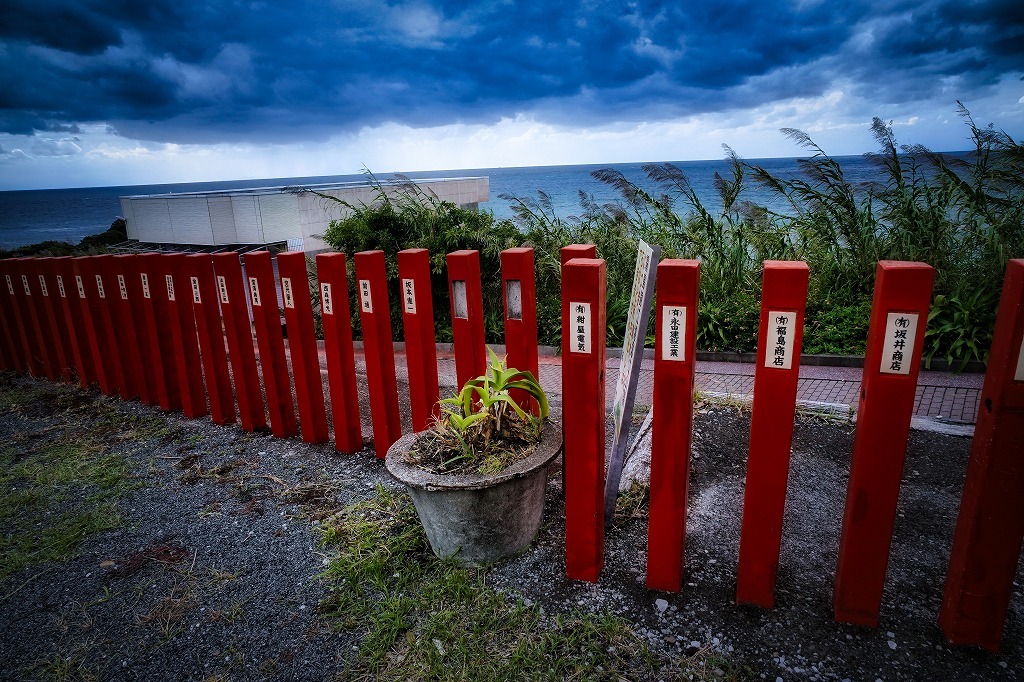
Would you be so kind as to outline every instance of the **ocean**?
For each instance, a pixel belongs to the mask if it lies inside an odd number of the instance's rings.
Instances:
[[[0,191],[0,248],[11,248],[53,239],[77,244],[84,236],[104,232],[121,213],[119,197],[127,195],[173,193],[275,186],[299,186],[319,183],[355,181],[365,179],[361,174],[333,176],[259,179],[213,182],[38,190]],[[536,198],[538,189],[548,194],[556,215],[565,218],[581,213],[578,193],[583,190],[600,203],[615,202],[621,198],[614,189],[592,177],[592,170],[613,168],[644,189],[658,194],[657,185],[645,177],[641,163],[473,169],[406,173],[411,178],[489,176],[490,201],[480,206],[500,218],[512,216],[511,203],[501,195]],[[701,201],[714,213],[722,207],[714,186],[714,173],[728,174],[730,168],[725,160],[675,162],[686,174]],[[877,171],[863,156],[837,157],[849,181],[856,183],[878,178]],[[797,157],[746,160],[760,165],[776,175],[791,175],[798,172]],[[741,198],[783,209],[776,198],[747,180]],[[383,180],[394,177],[388,174],[377,176]]]

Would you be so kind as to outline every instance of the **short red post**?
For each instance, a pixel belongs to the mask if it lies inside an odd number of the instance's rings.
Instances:
[[[57,320],[57,311],[54,305],[55,296],[51,296],[51,292],[47,282],[46,272],[49,267],[48,258],[34,258],[31,262],[28,274],[39,317],[41,339],[48,359],[48,378],[52,380],[61,379],[68,382],[70,376],[61,340],[61,335]]]
[[[93,256],[73,258],[75,284],[78,294],[84,330],[95,371],[95,379],[102,393],[109,396],[117,391],[117,380],[109,351],[107,327],[101,314],[100,289],[97,285]]]
[[[192,291],[186,255],[182,252],[163,255],[165,262],[164,281],[171,324],[171,337],[177,369],[178,381],[181,390],[182,410],[185,417],[192,419],[207,416],[207,403],[192,300]]]
[[[328,368],[329,389],[336,451],[352,454],[362,449],[362,441],[359,399],[356,382],[350,310],[349,305],[345,253],[326,253],[316,255],[317,270],[320,289],[321,311],[325,351]]]
[[[119,344],[122,354],[122,368],[129,394],[147,405],[153,404],[149,391],[150,387],[145,378],[147,369],[147,341],[143,335],[145,330],[144,320],[141,314],[136,315],[136,303],[132,300],[133,286],[138,278],[134,255],[123,254],[109,257],[108,263],[110,272],[116,286],[112,306],[115,327],[118,331]],[[140,284],[135,295],[141,297]]]
[[[564,401],[563,410],[566,547],[566,570],[568,578],[596,582],[603,566],[604,552],[605,407],[606,315],[606,265],[603,259],[578,259],[568,261],[562,270],[562,360],[563,386],[572,386],[573,399]]]
[[[182,409],[181,391],[172,339],[172,330],[167,298],[166,269],[167,264],[162,255],[157,253],[147,253],[139,256],[139,280],[142,291],[142,299],[146,330],[146,335],[150,343],[150,352],[153,362],[153,376],[157,401],[162,411],[177,411]]]
[[[74,361],[69,332],[64,314],[62,302],[56,280],[56,259],[51,257],[38,259],[39,273],[39,287],[48,307],[47,314],[50,331],[53,337],[58,366],[57,370],[64,382],[71,383]]]
[[[328,429],[318,350],[313,317],[305,252],[298,251],[277,254],[277,259],[288,338],[288,346],[295,385],[302,439],[308,443],[322,443],[328,440]]]
[[[944,635],[952,644],[979,646],[995,652],[999,649],[1024,537],[1024,464],[1021,457],[1024,440],[1024,258],[1009,261],[1004,281],[972,445],[939,619]]]
[[[758,348],[756,361],[749,450],[744,499],[736,599],[738,603],[772,608],[778,566],[794,419],[809,271],[806,263],[799,261],[766,261],[764,265]]]
[[[694,260],[666,259],[657,264],[656,277],[655,342],[649,518],[646,586],[651,589],[679,591],[682,584],[688,492],[688,479],[692,433],[694,376],[699,285],[699,262]]]
[[[85,390],[95,378],[95,373],[91,351],[86,335],[81,303],[78,293],[73,270],[73,259],[69,257],[59,257],[54,259],[54,267],[57,292],[69,335],[70,347],[79,385]]]
[[[190,298],[209,403],[211,419],[216,425],[234,424],[236,417],[222,323],[211,254],[193,254],[185,257],[184,271],[187,276]]]
[[[403,320],[413,431],[418,432],[427,429],[439,414],[439,391],[429,254],[426,249],[407,249],[397,253]]]
[[[13,279],[9,271],[10,261],[5,259],[0,261],[0,314],[3,320],[1,340],[4,348],[5,369],[20,371],[25,371],[25,361],[22,356],[23,350],[20,338],[20,330],[14,298]]]
[[[133,391],[130,360],[137,357],[135,350],[128,345],[121,313],[122,302],[120,289],[115,270],[116,264],[113,255],[98,255],[91,258],[93,287],[87,287],[90,294],[95,291],[94,319],[98,321],[101,328],[98,332],[101,344],[105,349],[106,364],[117,393],[123,400],[130,400],[138,394]]]
[[[534,250],[530,248],[512,248],[501,251],[502,286],[505,316],[504,320],[507,366],[532,373],[535,378],[539,378],[539,362],[536,305],[536,286],[534,264]],[[512,397],[521,405],[536,415],[540,413],[538,403],[522,391],[514,391]]]
[[[833,596],[834,615],[837,621],[876,627],[885,579],[902,474],[934,276],[934,269],[924,263],[881,261],[877,267],[874,294],[844,517]]]
[[[23,338],[26,348],[26,355],[29,360],[29,374],[34,377],[46,377],[51,378],[52,371],[49,366],[49,361],[45,347],[42,342],[42,334],[39,313],[29,282],[29,274],[32,258],[18,258],[13,261],[14,265],[15,279],[14,285],[16,298],[20,309],[24,333]]]
[[[375,451],[378,458],[384,458],[389,447],[402,436],[397,391],[397,383],[387,287],[385,255],[381,250],[356,253],[354,259],[371,411]]]
[[[485,373],[487,365],[479,251],[474,250],[461,250],[446,254],[448,273],[453,339],[458,387],[462,387],[470,380]]]
[[[277,303],[276,288],[271,254],[267,251],[256,251],[244,255],[244,264],[253,317],[254,326],[267,401],[271,431],[276,437],[283,438],[297,435],[298,431],[288,366],[285,354],[281,317]]]
[[[114,256],[115,269],[122,306],[122,317],[126,327],[130,324],[133,328],[131,332],[126,332],[130,340],[134,337],[137,360],[137,388],[140,401],[145,405],[156,406],[160,404],[156,377],[157,369],[155,365],[162,361],[159,356],[154,356],[153,351],[154,342],[151,336],[151,322],[147,320],[146,309],[149,300],[145,299],[141,275],[144,256],[139,254],[126,254]]]
[[[240,424],[243,430],[252,431],[266,427],[266,416],[253,343],[253,332],[247,304],[247,295],[239,256],[235,251],[213,255],[217,291],[224,322],[224,328],[236,397],[238,403]]]

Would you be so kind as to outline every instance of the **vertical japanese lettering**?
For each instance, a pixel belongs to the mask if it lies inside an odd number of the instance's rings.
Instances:
[[[897,313],[889,312],[887,316],[887,320],[880,366],[880,373],[908,375],[910,371],[918,324],[919,315],[915,313]]]
[[[48,290],[46,284],[45,277],[42,275],[38,275],[39,280],[41,292],[44,297],[48,297]]]
[[[120,295],[123,300],[128,300],[128,294],[126,285],[126,281],[124,275],[118,273],[117,277]]]
[[[84,287],[84,283],[82,277],[76,274],[76,282],[79,295],[81,299],[86,299],[86,292]]]
[[[414,283],[414,279],[407,279],[403,278],[401,281],[402,287],[403,305],[405,313],[416,314],[416,297]]]
[[[251,301],[253,306],[261,306],[261,303],[258,280],[254,277],[249,277],[249,282],[251,294]]]
[[[294,308],[294,296],[291,278],[283,277],[281,280],[282,285],[284,306],[287,308]]]
[[[217,276],[218,289],[220,294],[220,299],[222,304],[229,304],[228,289],[227,291],[226,281],[224,276]]]
[[[66,298],[66,290],[64,284],[63,279],[61,275],[57,275],[57,281],[59,294],[61,298]]]
[[[685,361],[686,325],[687,309],[682,306],[665,305],[662,309],[662,327],[661,331],[662,341],[662,360]]]
[[[202,304],[200,288],[199,278],[191,275],[190,280],[192,289],[193,299],[195,304]]]
[[[101,275],[97,275],[95,276],[99,299],[105,299],[105,289],[103,284],[103,280]]]
[[[168,274],[164,276],[167,290],[168,300],[171,301],[175,301],[175,295],[173,279],[172,275]]]
[[[370,280],[363,279],[359,281],[359,285],[361,305],[361,309],[363,312],[372,313],[373,309],[371,295]]]
[[[569,308],[570,312],[570,329],[572,333],[569,347],[571,352],[585,354],[591,354],[591,305],[587,302],[570,302]]]
[[[797,316],[796,311],[769,311],[766,333],[766,342],[765,367],[789,370],[792,366],[794,350],[794,339],[797,332],[795,327]]]
[[[324,282],[320,284],[322,314],[327,315],[333,315],[333,303],[331,285],[332,284]]]
[[[142,281],[143,294],[144,298],[149,299],[151,298],[151,293],[148,275],[147,273],[140,273],[141,283]]]

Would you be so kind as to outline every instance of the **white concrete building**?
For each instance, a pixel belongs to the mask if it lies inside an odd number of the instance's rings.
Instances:
[[[337,197],[353,205],[369,205],[375,200],[377,189],[364,181],[298,187],[272,187],[189,193],[125,196],[120,199],[129,239],[140,243],[200,247],[273,244],[287,241],[289,249],[314,252],[328,248],[321,237],[331,220],[343,217],[350,209],[315,193]],[[439,199],[472,208],[489,200],[489,179],[484,177],[411,180],[420,190]],[[408,190],[405,182],[384,183],[389,196]]]

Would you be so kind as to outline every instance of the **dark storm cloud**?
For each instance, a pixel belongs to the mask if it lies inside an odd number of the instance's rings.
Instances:
[[[570,1],[558,3],[478,2],[256,2],[9,0],[0,7],[0,131],[19,134],[41,131],[73,132],[75,124],[102,120],[130,138],[185,142],[234,140],[283,141],[315,138],[389,121],[422,127],[455,122],[490,122],[525,111],[546,119],[588,123],[668,117],[820,94],[838,77],[891,103],[933,92],[942,77],[965,76],[982,87],[1021,67],[1024,50],[1024,12],[1018,2],[934,1],[884,4],[738,0],[714,3]]]

